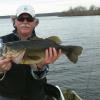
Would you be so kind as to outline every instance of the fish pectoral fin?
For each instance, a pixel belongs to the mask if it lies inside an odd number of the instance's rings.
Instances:
[[[42,58],[39,56],[34,56],[36,55],[32,56],[28,56],[29,58],[33,60],[38,60]]]
[[[23,58],[23,61],[22,59],[21,64],[37,64],[43,61],[45,59],[42,57],[39,59],[35,59],[27,58]]]

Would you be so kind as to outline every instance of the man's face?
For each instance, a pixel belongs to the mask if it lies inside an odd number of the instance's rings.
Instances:
[[[35,27],[34,18],[32,18],[29,14],[23,13],[25,14],[21,14],[17,19],[16,17],[15,24],[15,25],[17,29],[18,34],[19,34],[24,37],[26,37],[32,34],[32,32]]]

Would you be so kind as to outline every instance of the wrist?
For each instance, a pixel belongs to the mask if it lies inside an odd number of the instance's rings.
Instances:
[[[42,70],[45,65],[46,64],[36,64],[37,68],[37,70]]]
[[[30,67],[35,71],[41,71],[45,68],[43,67],[47,65],[43,64],[31,64]]]
[[[49,66],[47,65],[43,65],[45,66],[41,69],[43,70],[34,70],[32,67],[31,72],[32,76],[36,79],[44,79],[42,78],[46,77],[47,74],[49,70]]]

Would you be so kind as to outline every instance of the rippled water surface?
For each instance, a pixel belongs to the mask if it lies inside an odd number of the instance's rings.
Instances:
[[[83,52],[78,61],[76,64],[72,64],[64,55],[59,58],[54,64],[50,64],[50,70],[47,76],[48,80],[48,82],[53,84],[58,85],[63,89],[68,88],[75,90],[83,99],[84,100],[100,100],[100,16],[86,16],[82,17],[39,17],[40,22],[38,27],[36,29],[37,35],[42,37],[44,38],[49,36],[56,35],[60,37],[62,41],[62,46],[63,44],[70,45],[79,45],[83,47]],[[13,29],[12,23],[10,19],[0,19],[0,36],[10,33]]]

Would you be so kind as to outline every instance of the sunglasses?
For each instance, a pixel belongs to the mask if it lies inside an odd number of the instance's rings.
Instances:
[[[28,22],[33,22],[34,20],[34,18],[30,17],[21,17],[21,16],[17,18],[18,21],[23,22],[26,20]]]

